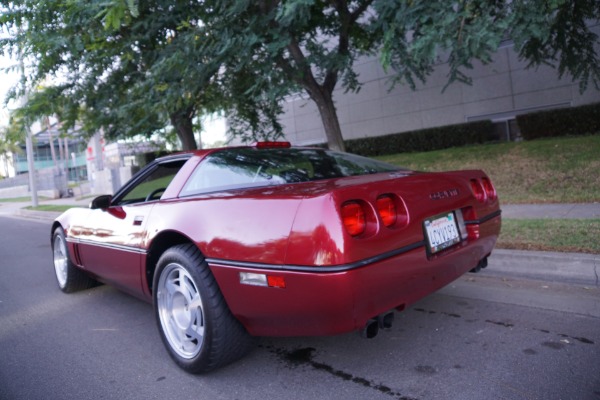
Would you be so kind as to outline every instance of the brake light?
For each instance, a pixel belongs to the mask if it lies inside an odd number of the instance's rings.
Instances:
[[[481,180],[484,189],[488,198],[492,200],[494,200],[497,198],[497,194],[493,185],[489,178],[485,177]]]
[[[471,179],[470,182],[471,188],[475,197],[477,201],[482,202],[486,201],[486,194],[484,189],[482,185],[479,180],[475,179]]]
[[[265,141],[263,142],[257,142],[255,146],[255,147],[259,149],[274,148],[290,148],[292,143],[288,142],[269,141]]]
[[[391,195],[383,195],[376,199],[377,209],[380,217],[385,227],[389,227],[395,224],[397,220],[397,213],[396,206],[393,199]]]
[[[357,236],[365,232],[366,227],[366,223],[365,212],[362,206],[358,202],[354,201],[351,201],[344,204],[341,209],[341,215],[344,226],[348,233],[352,236]]]

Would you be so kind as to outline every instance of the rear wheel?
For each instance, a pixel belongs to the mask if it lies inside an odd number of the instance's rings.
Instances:
[[[212,274],[200,252],[194,244],[176,246],[169,249],[159,259],[154,279],[154,303],[156,320],[163,342],[174,361],[183,369],[192,373],[206,372],[229,363],[241,357],[251,348],[252,340],[244,328],[230,312]]]
[[[95,285],[95,281],[74,265],[71,261],[63,229],[59,227],[54,232],[52,242],[53,258],[55,273],[59,287],[64,293],[69,293],[89,288]]]

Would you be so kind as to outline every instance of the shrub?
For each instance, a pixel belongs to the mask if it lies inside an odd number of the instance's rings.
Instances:
[[[436,150],[473,144],[485,143],[492,136],[493,126],[491,121],[487,120],[467,123],[406,132],[381,136],[369,137],[345,141],[346,151],[366,156],[374,156],[392,154],[406,152],[415,152]]]
[[[525,140],[530,140],[548,137],[600,134],[600,103],[586,105],[577,107],[556,109],[543,111],[517,116],[517,121],[522,135]]]

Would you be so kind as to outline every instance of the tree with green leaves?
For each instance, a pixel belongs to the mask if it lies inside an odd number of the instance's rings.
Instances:
[[[11,92],[12,99],[28,94],[28,101],[23,110],[30,118],[57,115],[66,130],[78,123],[90,134],[102,128],[107,137],[114,138],[153,134],[169,125],[174,129],[184,149],[195,149],[197,145],[194,133],[198,113],[220,111],[224,103],[215,83],[216,74],[222,63],[221,56],[204,52],[212,39],[199,28],[202,4],[191,1],[150,1],[137,5],[130,1],[97,2],[92,1],[32,0],[16,0],[3,6],[0,25],[12,34],[1,40],[3,53],[22,56],[26,65],[25,80]]]
[[[393,84],[406,83],[414,88],[417,81],[425,81],[436,65],[445,62],[449,68],[448,83],[459,81],[469,83],[468,71],[475,59],[488,64],[503,40],[511,39],[520,58],[527,60],[532,67],[544,64],[556,66],[560,76],[570,74],[574,80],[579,80],[582,91],[590,81],[599,89],[600,61],[596,52],[598,38],[588,27],[600,18],[600,0],[533,0],[511,1],[467,0],[441,1],[398,0],[259,0],[255,1],[225,0],[208,0],[203,3],[214,11],[205,22],[221,41],[221,47],[238,46],[240,53],[250,53],[249,57],[258,57],[266,62],[258,65],[257,78],[276,83],[271,86],[274,90],[304,91],[317,105],[330,148],[344,150],[344,144],[332,93],[338,84],[346,91],[357,91],[361,87],[352,66],[359,57],[379,55],[383,66],[390,72]]]
[[[3,49],[21,48],[32,61],[29,87],[57,73],[63,79],[44,95],[51,105],[60,105],[60,115],[70,123],[79,118],[91,129],[101,126],[114,136],[153,132],[171,122],[186,149],[192,147],[194,117],[200,112],[227,110],[230,121],[248,123],[247,136],[256,137],[256,131],[272,130],[272,137],[277,137],[281,128],[277,122],[280,101],[290,94],[304,92],[316,103],[330,148],[344,150],[344,144],[333,96],[338,85],[346,91],[359,91],[360,84],[353,67],[359,57],[379,55],[383,66],[390,72],[393,83],[406,83],[414,87],[417,81],[425,81],[436,65],[445,62],[449,69],[448,82],[469,82],[468,71],[476,59],[487,64],[503,40],[512,39],[516,53],[533,67],[546,64],[555,66],[560,77],[567,74],[580,82],[582,91],[589,82],[600,88],[600,64],[596,50],[599,38],[588,28],[600,15],[600,0],[534,0],[512,1],[466,0],[440,1],[399,0],[169,0],[112,0],[105,2],[50,0],[20,0],[9,3],[0,18],[0,24],[19,34],[2,42]]]
[[[0,127],[0,156],[4,161],[4,169],[8,174],[8,167],[9,155],[14,154],[18,154],[22,152],[21,148],[19,145],[23,140],[25,136],[25,130],[21,120],[15,119],[14,114],[10,119],[10,123],[8,126]]]

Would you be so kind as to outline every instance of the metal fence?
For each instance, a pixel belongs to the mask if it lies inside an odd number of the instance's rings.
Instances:
[[[36,171],[35,173],[37,190],[57,190],[62,198],[68,195],[68,183],[66,175],[63,171],[53,168],[49,168]],[[14,177],[0,180],[0,189],[22,186],[27,186],[31,190],[29,187],[29,173],[24,173]]]

